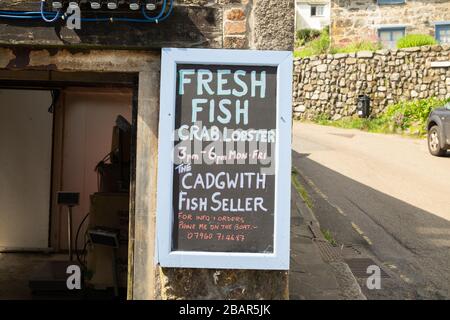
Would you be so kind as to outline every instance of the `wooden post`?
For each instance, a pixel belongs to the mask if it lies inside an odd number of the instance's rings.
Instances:
[[[156,228],[156,206],[158,135],[159,93],[159,70],[139,72],[138,105],[137,126],[135,199],[134,234],[132,241],[134,248],[134,253],[131,279],[129,286],[133,289],[128,292],[128,299],[141,300],[155,298],[156,281],[155,277],[156,265],[154,259],[155,254]]]

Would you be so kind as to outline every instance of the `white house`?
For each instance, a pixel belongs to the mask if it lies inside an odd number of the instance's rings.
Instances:
[[[319,30],[326,26],[330,25],[330,0],[296,0],[296,30],[308,28],[313,29]]]

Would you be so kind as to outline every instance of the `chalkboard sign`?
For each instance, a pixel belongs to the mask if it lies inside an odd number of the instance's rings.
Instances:
[[[177,267],[263,269],[287,269],[289,265],[290,165],[291,99],[292,60],[291,53],[254,51],[185,49],[164,49],[162,60],[158,179],[158,207],[157,211],[158,261],[162,266]]]

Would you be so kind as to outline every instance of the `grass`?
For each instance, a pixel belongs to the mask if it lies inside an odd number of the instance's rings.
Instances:
[[[331,46],[330,36],[328,27],[318,33],[311,34],[311,30],[307,29],[303,30],[303,33],[297,35],[297,44],[302,46],[301,48],[294,51],[294,57],[299,58],[305,58],[322,54],[353,53],[361,51],[376,51],[383,48],[381,43],[364,40],[351,43],[345,46]],[[432,36],[423,34],[409,34],[398,40],[397,45],[398,48],[418,47],[428,45],[434,45],[438,43]]]
[[[450,99],[445,99],[430,98],[418,100],[403,101],[389,106],[383,115],[376,118],[363,119],[356,117],[348,117],[340,119],[336,121],[332,121],[328,115],[321,115],[315,118],[314,122],[321,125],[325,125],[348,129],[357,129],[370,132],[379,133],[390,133],[403,134],[411,136],[422,137],[426,136],[426,124],[429,113],[435,108],[443,106],[447,103],[450,103]]]
[[[432,36],[423,34],[408,34],[401,38],[397,41],[397,47],[400,48],[406,48],[423,46],[428,45],[433,45],[437,44],[437,41]]]
[[[305,187],[298,181],[297,176],[299,175],[298,171],[294,168],[293,168],[291,173],[291,177],[292,183],[297,192],[303,200],[307,206],[307,207],[311,209],[313,208],[313,204],[312,200],[307,191]]]
[[[320,36],[319,36],[310,41],[306,43],[304,47],[298,50],[294,51],[294,57],[303,58],[316,55],[324,54],[328,52],[330,45],[330,38],[328,28],[321,31]]]
[[[316,55],[312,48],[308,47],[306,47],[295,51],[294,52],[294,57],[297,58],[304,58]]]
[[[334,47],[330,48],[330,53],[334,54],[337,53],[352,53],[362,51],[374,51],[378,50],[382,48],[382,46],[380,43],[376,43],[369,41],[358,41],[360,42],[355,42],[350,44],[346,46],[338,47]]]
[[[352,53],[362,51],[375,51],[381,49],[382,47],[380,43],[375,43],[368,41],[363,41],[352,43],[346,46],[336,47],[330,46],[329,35],[322,35],[321,37],[311,41],[306,45],[302,48],[294,51],[294,57],[299,58],[304,58],[317,55],[328,53],[332,54],[341,53]]]
[[[325,125],[337,127],[347,129],[356,129],[370,132],[379,133],[390,133],[389,127],[385,123],[382,119],[365,119],[353,117],[342,118],[342,119],[335,121],[329,119],[324,117],[319,117],[314,120],[314,122],[321,125]]]
[[[334,238],[330,230],[326,229],[325,230],[321,230],[324,237],[331,245],[336,246],[337,246],[337,242]]]
[[[361,51],[375,51],[381,49],[382,47],[380,43],[374,43],[370,41],[360,41],[352,43],[346,46],[336,47],[331,46],[330,36],[328,27],[319,32],[321,33],[313,32],[309,29],[302,30],[302,32],[297,34],[297,44],[303,46],[299,49],[294,51],[294,57],[299,58],[305,58],[322,54],[349,53]]]

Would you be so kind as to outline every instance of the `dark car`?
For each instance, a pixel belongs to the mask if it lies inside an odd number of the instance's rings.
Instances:
[[[450,103],[447,103],[444,107],[433,110],[430,114],[428,120],[427,124],[428,134],[428,147],[431,154],[435,156],[444,156],[450,147]]]

